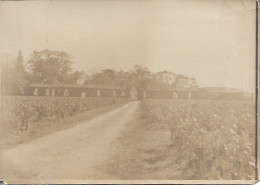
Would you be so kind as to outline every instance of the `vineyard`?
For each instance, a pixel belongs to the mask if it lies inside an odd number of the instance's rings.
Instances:
[[[239,180],[243,179],[248,180],[254,179],[255,172],[254,165],[255,161],[254,156],[254,126],[255,122],[254,117],[254,103],[249,101],[222,101],[200,100],[156,100],[146,99],[141,102],[135,101],[128,104],[128,108],[118,109],[123,112],[119,114],[109,110],[114,124],[107,124],[107,119],[92,122],[103,126],[97,126],[97,129],[86,129],[90,136],[96,136],[99,138],[106,135],[110,136],[112,130],[116,130],[121,123],[120,118],[128,116],[124,129],[120,132],[120,136],[115,138],[114,146],[115,156],[111,156],[106,165],[101,165],[104,174],[115,175],[116,178],[126,178],[131,177],[137,179],[142,178],[192,180],[200,179],[211,180]],[[35,131],[42,130],[44,121],[50,125],[57,124],[57,127],[46,127],[47,129],[57,131],[64,125],[66,121],[74,124],[77,116],[86,111],[84,115],[90,113],[96,109],[103,107],[112,108],[108,105],[120,106],[129,99],[95,98],[49,97],[2,97],[1,102],[1,130],[5,132],[5,137],[13,134],[9,132],[24,134],[26,129],[34,127]],[[98,134],[107,131],[103,128],[111,125],[115,126],[109,130],[109,134]],[[76,137],[74,144],[80,146],[82,141]],[[71,137],[82,135],[72,131]],[[88,123],[84,116],[84,123]],[[22,137],[18,138],[18,143]],[[89,144],[95,145],[95,142]],[[10,141],[14,138],[10,137]]]
[[[59,97],[1,97],[1,129],[12,132],[27,130],[30,123],[35,122],[46,119],[59,120],[69,117],[82,112],[91,110],[110,105],[113,105],[118,103],[122,103],[128,101],[125,99],[99,98],[81,98],[65,97],[67,98]]]
[[[170,146],[166,146],[177,152],[174,156],[168,156],[173,162],[174,166],[179,166],[179,171],[182,171],[181,175],[175,178],[184,179],[254,179],[254,106],[253,102],[248,102],[238,101],[234,102],[230,101],[195,101],[183,100],[179,101],[149,100],[145,100],[144,104],[151,116],[153,116],[154,122],[152,128],[153,131],[164,130],[171,133],[169,135]]]

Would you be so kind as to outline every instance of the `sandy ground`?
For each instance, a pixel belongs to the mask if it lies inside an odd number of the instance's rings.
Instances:
[[[97,118],[84,122],[74,127],[51,134],[37,139],[27,143],[21,144],[13,148],[7,149],[1,152],[1,178],[10,183],[13,181],[17,181],[25,179],[31,179],[27,182],[33,182],[37,181],[43,183],[50,180],[82,179],[83,180],[91,174],[95,168],[111,157],[113,153],[112,146],[114,140],[120,136],[120,133],[128,123],[130,123],[134,116],[133,115],[140,106],[140,102],[131,102],[123,106],[97,117]]]
[[[176,177],[181,175],[180,165],[175,162],[176,151],[175,148],[171,146],[171,137],[170,132],[163,129],[158,129],[154,123],[154,119],[147,110],[145,106],[141,103],[133,114],[133,118],[125,126],[118,137],[112,142],[111,147],[112,154],[108,159],[97,166],[87,178],[99,180],[99,179],[114,180],[168,180],[177,179]]]

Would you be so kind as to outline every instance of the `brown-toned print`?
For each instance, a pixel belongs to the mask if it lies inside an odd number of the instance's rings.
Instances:
[[[204,184],[208,182],[253,184],[256,178],[255,125],[255,42],[256,5],[254,0],[237,1],[231,0],[192,0],[143,0],[63,1],[0,1],[0,20],[1,98],[1,132],[0,179],[8,183],[152,183],[197,183]]]

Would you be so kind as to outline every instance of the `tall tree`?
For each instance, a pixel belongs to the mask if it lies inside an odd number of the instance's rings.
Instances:
[[[2,63],[1,72],[1,93],[4,95],[22,95],[24,92],[24,88],[28,85],[28,81],[26,79],[27,75],[25,69],[23,61],[23,59],[21,51],[19,51],[17,59],[15,62],[11,62],[3,64]]]
[[[19,94],[23,94],[24,92],[23,90],[25,86],[27,86],[28,83],[26,79],[27,77],[27,75],[25,70],[22,54],[20,50],[19,52],[16,64],[15,65],[15,80],[16,78],[15,87],[18,95]]]
[[[71,57],[67,52],[63,51],[57,51],[44,50],[40,51],[34,51],[32,56],[30,60],[28,61],[29,67],[31,74],[31,78],[29,79],[33,82],[38,83],[65,83],[68,78],[69,73],[72,69],[71,68],[72,61],[71,63]]]

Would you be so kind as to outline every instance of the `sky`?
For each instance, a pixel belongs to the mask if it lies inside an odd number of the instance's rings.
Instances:
[[[66,51],[72,55],[73,70],[82,70],[90,73],[106,68],[110,68],[118,70],[130,70],[134,64],[138,64],[147,67],[153,72],[166,70],[196,78],[201,88],[210,86],[239,88],[244,90],[254,92],[255,85],[255,0],[249,0],[84,0],[55,0],[51,1],[0,1],[0,61],[4,62],[15,59],[21,49],[25,63],[29,60],[33,51],[39,51],[44,49]]]

